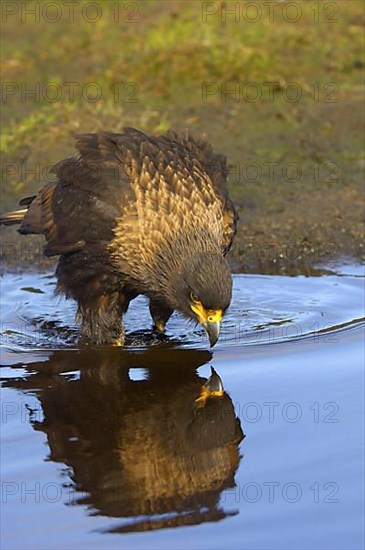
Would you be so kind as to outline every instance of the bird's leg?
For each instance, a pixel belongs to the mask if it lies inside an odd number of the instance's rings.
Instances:
[[[152,317],[154,325],[154,329],[161,333],[164,332],[166,324],[173,312],[172,309],[163,305],[158,301],[151,299],[149,305],[150,313]]]
[[[123,301],[118,293],[113,293],[100,296],[94,299],[92,303],[79,301],[78,307],[77,320],[81,322],[81,335],[91,341],[97,344],[110,344],[122,346],[125,338],[123,320],[122,321]]]

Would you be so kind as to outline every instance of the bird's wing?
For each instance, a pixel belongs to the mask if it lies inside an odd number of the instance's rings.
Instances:
[[[44,234],[47,240],[46,255],[64,254],[82,249],[86,243],[109,242],[114,238],[114,229],[118,221],[124,216],[129,219],[123,226],[131,239],[140,217],[147,228],[148,216],[154,210],[161,214],[171,214],[171,209],[180,207],[182,198],[191,199],[192,209],[197,199],[215,211],[219,203],[219,210],[223,213],[222,250],[224,254],[229,250],[236,230],[238,216],[228,196],[226,180],[227,172],[225,156],[214,153],[210,145],[205,140],[195,140],[189,136],[183,138],[172,132],[154,137],[132,128],[125,128],[121,134],[105,133],[79,135],[76,145],[78,152],[55,165],[51,171],[57,175],[57,181],[45,185],[34,199],[29,198],[29,209],[22,222],[19,232]],[[141,209],[139,214],[135,206],[138,202]],[[144,208],[148,196],[148,208]]]
[[[224,215],[224,227],[222,243],[222,252],[225,256],[229,251],[232,245],[235,235],[236,235],[239,216],[231,200],[227,199],[225,204]]]
[[[113,156],[113,149],[104,134],[86,134],[79,137],[77,144],[78,153],[60,162],[53,167],[52,172],[56,174],[57,181],[46,184],[35,197],[29,199],[30,204],[19,231],[23,234],[35,233],[45,235],[47,240],[45,255],[60,255],[80,250],[88,243],[97,243],[101,241],[110,241],[113,237],[113,228],[121,212],[118,206],[122,194],[128,195],[129,179],[118,159]]]

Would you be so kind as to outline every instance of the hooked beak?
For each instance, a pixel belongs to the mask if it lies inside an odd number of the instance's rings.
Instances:
[[[205,330],[208,336],[211,348],[215,345],[219,337],[221,321],[223,316],[223,311],[219,309],[217,310],[212,309],[208,310],[204,309],[203,305],[199,301],[195,301],[190,307],[196,315],[198,321],[202,326]]]
[[[215,321],[211,322],[207,321],[203,323],[202,324],[202,325],[205,330],[207,334],[209,339],[210,345],[212,347],[215,345],[218,340],[220,332],[220,325],[221,325],[220,321]]]

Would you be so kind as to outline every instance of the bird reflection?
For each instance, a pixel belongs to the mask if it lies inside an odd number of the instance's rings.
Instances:
[[[224,392],[221,379],[214,370],[208,380],[199,376],[196,369],[211,360],[211,354],[205,351],[169,349],[159,346],[143,352],[114,349],[88,349],[76,352],[66,351],[54,352],[48,362],[28,365],[29,376],[7,381],[6,385],[33,392],[40,401],[43,413],[42,422],[30,417],[33,428],[46,434],[50,451],[49,460],[67,465],[68,482],[72,488],[72,504],[85,505],[95,514],[124,519],[112,532],[140,531],[220,520],[234,512],[224,510],[219,502],[221,493],[224,489],[235,486],[234,476],[240,460],[238,446],[244,436],[230,397]],[[143,378],[134,379],[135,368],[143,369]]]

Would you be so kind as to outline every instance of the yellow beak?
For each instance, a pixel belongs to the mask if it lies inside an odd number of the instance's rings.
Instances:
[[[222,320],[223,314],[222,310],[206,310],[200,302],[194,302],[190,307],[196,315],[199,322],[203,327],[207,333],[210,342],[211,348],[215,345],[219,337],[221,320]]]

